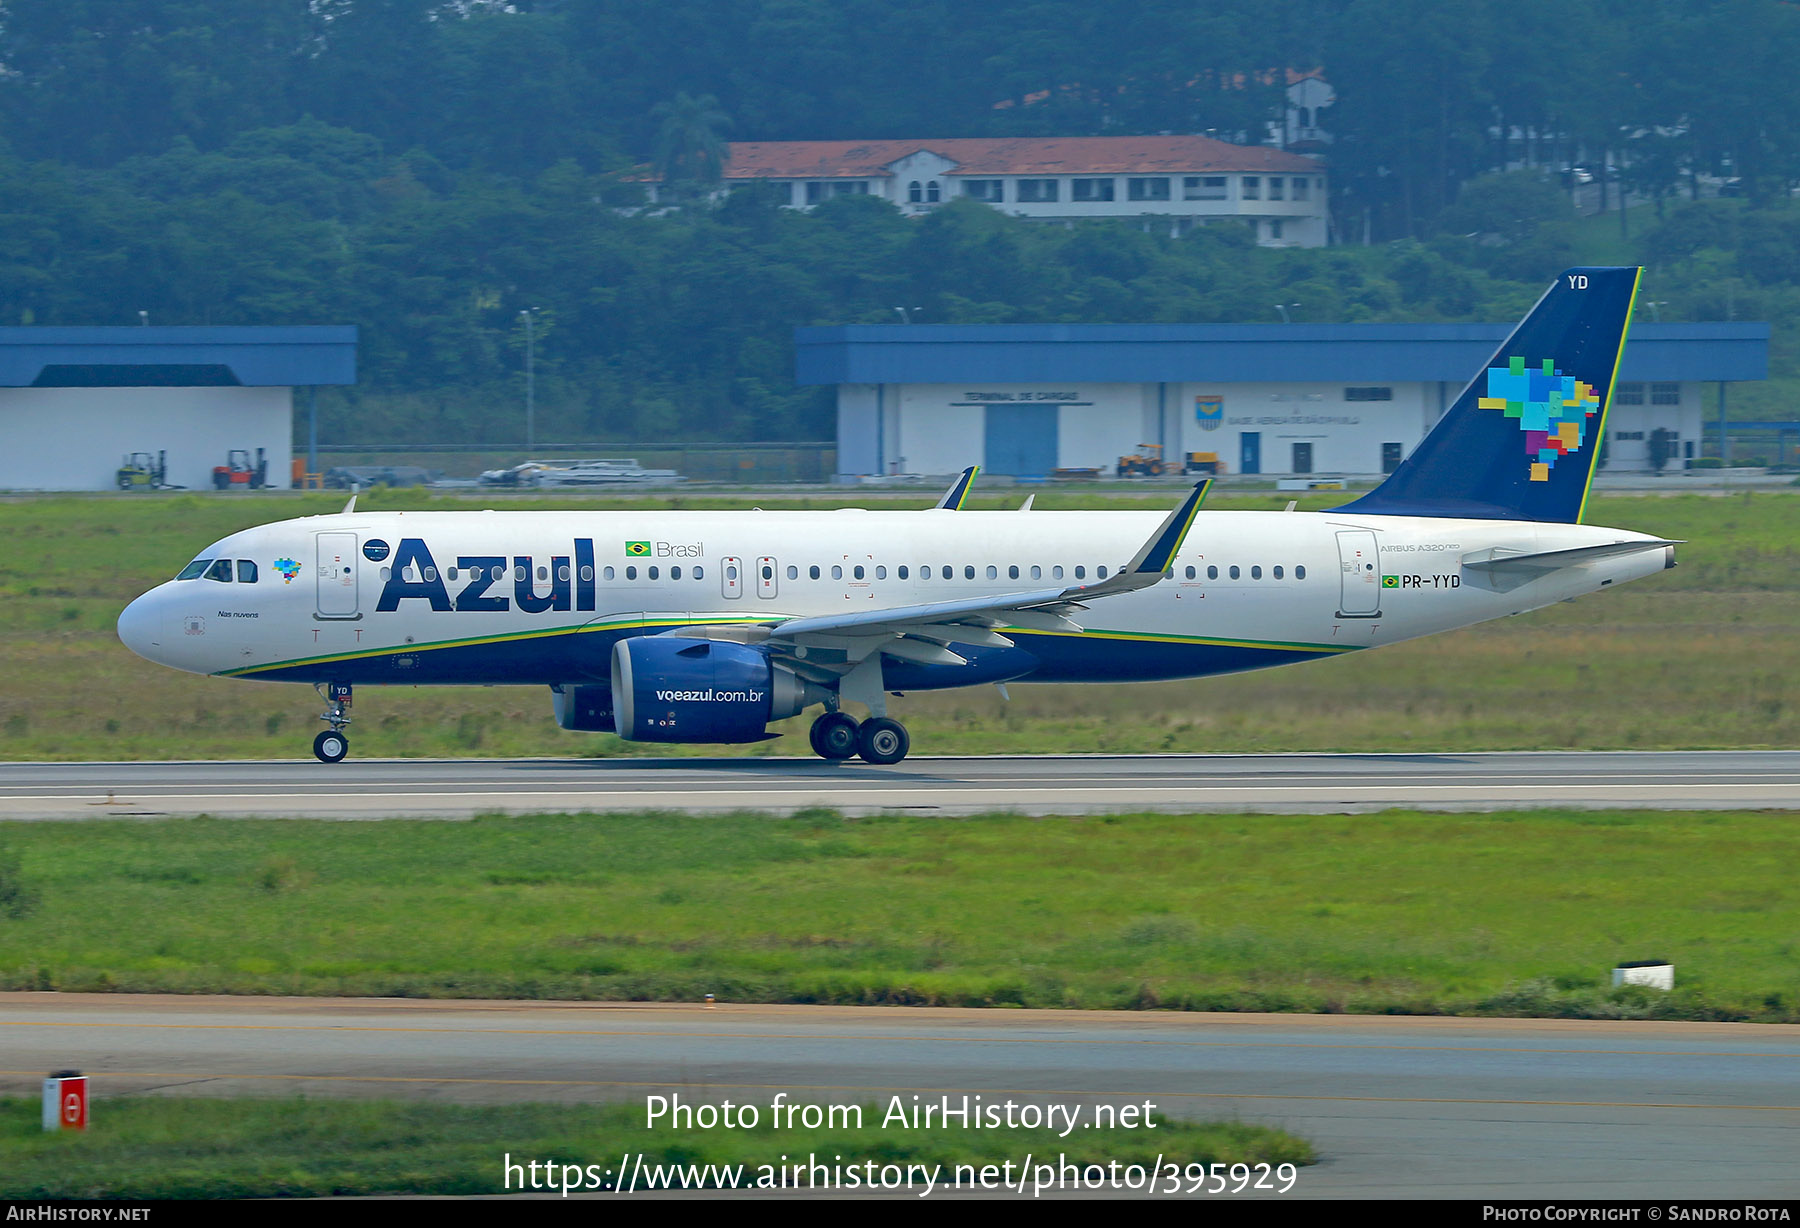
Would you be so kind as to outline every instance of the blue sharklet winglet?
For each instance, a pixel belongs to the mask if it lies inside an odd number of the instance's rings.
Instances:
[[[964,469],[958,478],[939,500],[935,507],[942,510],[961,510],[972,489],[973,483],[980,470],[980,466],[971,466]]]

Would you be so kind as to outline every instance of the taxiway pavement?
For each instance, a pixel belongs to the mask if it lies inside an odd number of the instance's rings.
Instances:
[[[104,1129],[107,1099],[130,1095],[322,1095],[438,1099],[462,1102],[625,1101],[641,1105],[650,1093],[768,1106],[779,1091],[805,1102],[884,1105],[892,1095],[1083,1105],[1150,1101],[1170,1116],[1238,1119],[1279,1125],[1313,1140],[1322,1162],[1301,1172],[1295,1195],[1320,1197],[1771,1199],[1800,1195],[1800,1026],[1336,1016],[1235,1015],[771,1006],[344,1000],[0,993],[0,1091],[34,1096],[45,1071],[76,1066],[92,1076],[94,1128]],[[508,1141],[494,1139],[496,1164]]]
[[[485,812],[756,809],[780,813],[825,806],[851,814],[898,812],[957,815],[1007,809],[1042,814],[1147,810],[1185,812],[1352,812],[1404,807],[1451,811],[1530,807],[1694,809],[1800,809],[1800,751],[1437,754],[1114,755],[914,757],[892,767],[783,758],[697,759],[348,760],[333,766],[312,761],[17,763],[0,765],[0,819],[68,819],[206,814],[367,819],[400,816],[458,818]]]

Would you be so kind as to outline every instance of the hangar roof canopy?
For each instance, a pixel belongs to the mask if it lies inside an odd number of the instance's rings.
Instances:
[[[895,325],[804,327],[795,330],[797,378],[800,384],[905,383],[1186,382],[1467,382],[1489,360],[1514,327],[1506,324],[1080,325]],[[1770,330],[1767,323],[1634,323],[1619,376],[1630,381],[1741,381],[1766,379]]]
[[[347,385],[356,383],[357,328],[353,325],[306,326],[0,327],[0,387],[243,386]]]

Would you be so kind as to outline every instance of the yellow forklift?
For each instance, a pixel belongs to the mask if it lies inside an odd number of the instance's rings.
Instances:
[[[165,489],[175,489],[166,482],[166,451],[160,451],[154,455],[148,452],[135,452],[125,457],[116,473],[116,482],[119,489],[126,491],[141,491]]]

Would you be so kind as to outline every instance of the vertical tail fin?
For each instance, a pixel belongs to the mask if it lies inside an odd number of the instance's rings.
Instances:
[[[1569,269],[1561,275],[1411,455],[1378,488],[1341,509],[1362,513],[1577,523],[1581,519],[1600,447],[1641,270],[1634,267]]]

